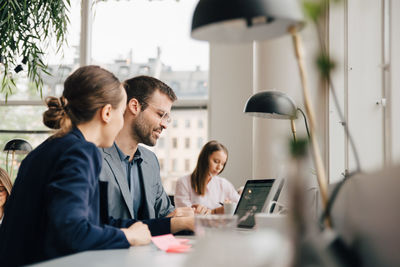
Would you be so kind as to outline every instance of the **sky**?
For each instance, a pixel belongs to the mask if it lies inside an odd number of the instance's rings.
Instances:
[[[133,62],[147,62],[148,57],[157,57],[157,47],[161,46],[161,59],[164,64],[171,66],[173,70],[194,70],[198,64],[202,70],[208,70],[208,43],[191,39],[190,34],[191,19],[198,0],[134,0],[126,1],[109,0],[104,2],[98,2],[93,5],[94,15],[92,27],[92,58],[97,62],[112,63],[114,59],[126,59],[130,57],[131,50]],[[79,41],[79,8],[72,7],[70,36],[69,40],[70,46]],[[66,50],[65,54],[71,57],[71,52]],[[76,0],[72,2],[80,2]]]

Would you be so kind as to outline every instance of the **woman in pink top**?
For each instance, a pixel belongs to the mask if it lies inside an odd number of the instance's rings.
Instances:
[[[239,195],[232,184],[226,179],[218,176],[223,170],[228,158],[228,150],[220,143],[213,140],[204,145],[199,155],[197,165],[192,174],[183,177],[178,180],[174,199],[176,207],[194,207],[196,213],[205,214],[219,214],[224,213],[224,209],[222,203],[231,201],[237,203],[239,199]]]

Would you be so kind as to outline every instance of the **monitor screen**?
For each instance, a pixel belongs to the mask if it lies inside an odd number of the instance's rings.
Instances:
[[[264,180],[249,180],[247,181],[242,194],[234,214],[238,215],[238,227],[246,228],[250,228],[254,227],[255,223],[254,215],[263,211],[264,206],[273,185],[275,179],[268,179]]]

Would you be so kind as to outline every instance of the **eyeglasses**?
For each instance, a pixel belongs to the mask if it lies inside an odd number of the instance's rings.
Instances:
[[[158,115],[160,119],[160,121],[169,124],[172,120],[170,114],[170,113],[165,111],[150,103],[144,103],[146,104],[150,107],[154,108],[153,111],[155,111]],[[157,110],[154,110],[155,109]]]
[[[4,186],[0,186],[0,193],[6,192],[6,188]]]

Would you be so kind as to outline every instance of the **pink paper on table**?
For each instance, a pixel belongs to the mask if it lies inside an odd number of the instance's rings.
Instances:
[[[176,240],[178,240],[181,244],[185,244],[189,242],[189,239],[180,238],[176,238]]]
[[[167,235],[162,235],[153,237],[151,238],[153,243],[160,249],[164,251],[169,252],[179,253],[188,251],[190,249],[191,245],[185,244],[190,240],[184,239],[177,239],[171,234],[165,234]]]

